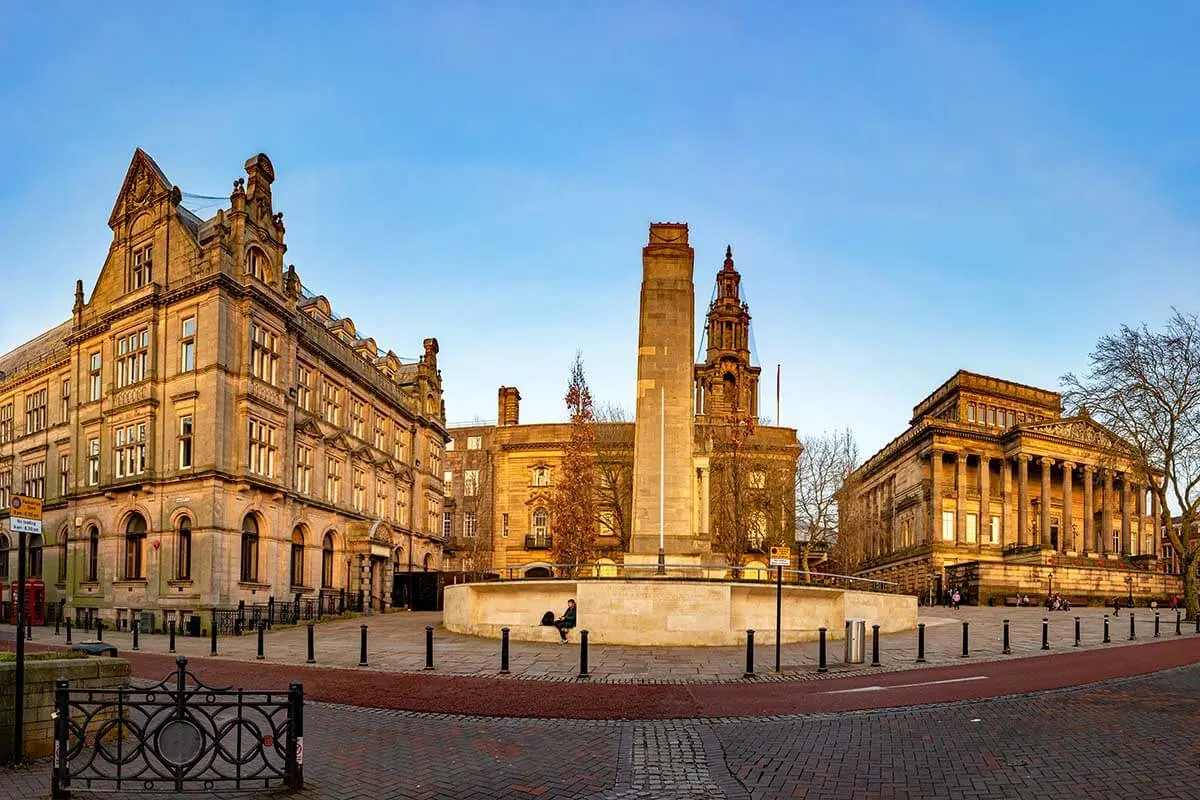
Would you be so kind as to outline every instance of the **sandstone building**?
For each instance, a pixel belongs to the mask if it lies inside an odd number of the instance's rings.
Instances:
[[[327,298],[307,292],[293,266],[285,266],[284,220],[272,204],[273,165],[262,153],[245,162],[246,178],[235,180],[228,207],[203,220],[184,206],[182,194],[144,151],[136,151],[109,218],[113,242],[90,294],[77,282],[71,318],[0,358],[0,502],[14,491],[45,498],[44,540],[31,542],[30,573],[46,580],[48,600],[123,625],[142,611],[154,611],[157,625],[209,608],[360,589],[376,609],[390,602],[394,573],[440,568],[441,453],[446,440],[437,340],[425,338],[421,357],[403,360],[356,330],[352,319],[334,314]],[[16,579],[16,554],[11,534],[0,538],[0,577]]]
[[[906,591],[935,599],[952,585],[961,588],[970,600],[1001,602],[1021,592],[1035,599],[1057,591],[1065,596],[1104,599],[1127,595],[1162,598],[1179,591],[1178,580],[1165,569],[1155,496],[1147,488],[1157,476],[1140,474],[1127,458],[1128,445],[1086,415],[1064,418],[1058,393],[960,370],[914,408],[910,428],[861,465],[848,482],[855,496],[863,559],[858,575],[899,582]]]
[[[710,566],[723,575],[728,563],[750,567],[752,577],[765,576],[766,547],[795,540],[794,478],[799,446],[794,429],[758,424],[758,367],[751,362],[749,315],[730,249],[716,277],[716,291],[704,322],[704,362],[694,363],[693,253],[684,223],[653,224],[644,250],[636,421],[602,420],[595,429],[598,472],[598,571],[614,575],[619,566],[650,568],[657,563],[661,522],[666,561],[673,565]],[[552,573],[555,480],[570,433],[569,423],[520,423],[518,389],[500,387],[497,423],[452,427],[443,479],[448,491],[442,531],[447,538],[447,568],[467,575],[542,576]]]

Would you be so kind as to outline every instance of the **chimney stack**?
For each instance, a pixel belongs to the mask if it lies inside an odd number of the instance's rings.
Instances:
[[[502,427],[519,424],[519,408],[520,396],[518,388],[501,386],[498,393],[498,408],[497,425]]]

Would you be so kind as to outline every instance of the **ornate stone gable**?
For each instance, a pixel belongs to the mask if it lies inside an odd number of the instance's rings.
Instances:
[[[1022,426],[1017,431],[1053,437],[1087,447],[1115,451],[1129,451],[1130,445],[1101,425],[1090,418],[1081,416]]]
[[[172,188],[166,176],[149,155],[139,148],[135,152],[109,218],[109,228],[114,228],[129,215],[148,207],[165,193],[170,192]]]

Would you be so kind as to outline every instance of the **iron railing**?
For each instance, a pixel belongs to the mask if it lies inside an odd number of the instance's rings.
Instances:
[[[598,561],[572,564],[539,562],[498,568],[499,580],[540,579],[661,579],[664,575],[669,578],[694,581],[726,582],[730,581],[760,583],[775,580],[777,568],[766,566],[731,566],[724,564],[665,563],[661,573],[656,563],[632,564]],[[898,582],[852,576],[784,568],[783,583],[790,585],[808,585],[897,594],[905,593]],[[528,576],[526,572],[535,569],[551,572],[550,576]]]

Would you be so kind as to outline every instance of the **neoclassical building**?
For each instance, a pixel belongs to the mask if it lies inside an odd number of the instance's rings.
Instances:
[[[651,225],[651,240],[643,257],[650,275],[660,246],[678,261],[672,289],[684,288],[650,306],[645,302],[648,282],[643,283],[643,322],[639,353],[672,351],[674,384],[660,403],[657,389],[650,398],[645,447],[651,464],[678,462],[676,473],[665,477],[680,484],[688,502],[669,507],[667,543],[677,542],[667,560],[724,567],[719,526],[737,524],[746,532],[746,551],[736,560],[765,577],[766,549],[772,543],[794,542],[794,479],[800,447],[794,429],[759,423],[758,366],[752,363],[749,310],[741,295],[741,279],[728,248],[702,329],[704,362],[694,364],[691,248],[687,246],[687,226],[676,222]],[[520,423],[520,392],[514,387],[499,388],[497,423],[451,427],[443,479],[448,495],[442,519],[448,570],[513,577],[547,575],[552,571],[554,535],[554,490],[570,431],[569,423]],[[638,422],[603,420],[596,426],[596,455],[598,467],[597,550],[603,572],[633,562],[635,554],[635,457]],[[671,433],[671,421],[656,417],[662,407],[683,417],[683,437],[658,438],[661,430]],[[647,480],[652,505],[647,514],[657,520],[658,477]],[[667,348],[663,340],[675,335],[683,344]],[[733,428],[737,447],[723,435]],[[659,326],[645,324],[652,315]],[[744,513],[730,516],[731,506]]]
[[[1122,595],[1163,597],[1180,590],[1163,562],[1155,496],[1147,488],[1156,477],[1138,472],[1128,457],[1128,445],[1085,414],[1064,419],[1059,393],[960,370],[914,408],[910,428],[870,458],[851,476],[865,535],[860,576],[899,582],[906,590],[926,597],[958,585],[971,600],[998,601],[1021,592],[1040,598],[1051,592],[1099,599]]]
[[[157,625],[209,608],[360,589],[376,609],[390,603],[394,574],[441,567],[442,452],[446,439],[437,340],[425,338],[420,356],[403,360],[357,330],[351,318],[334,315],[328,300],[305,289],[294,267],[285,265],[284,223],[272,202],[273,165],[262,153],[245,162],[246,177],[235,180],[228,206],[204,220],[184,207],[183,196],[147,154],[136,151],[109,218],[113,241],[90,294],[77,281],[71,318],[0,358],[0,502],[16,491],[45,499],[44,542],[32,541],[31,573],[46,580],[48,600],[123,626],[143,610],[155,613]],[[16,558],[12,537],[0,537],[0,575],[15,580]]]

